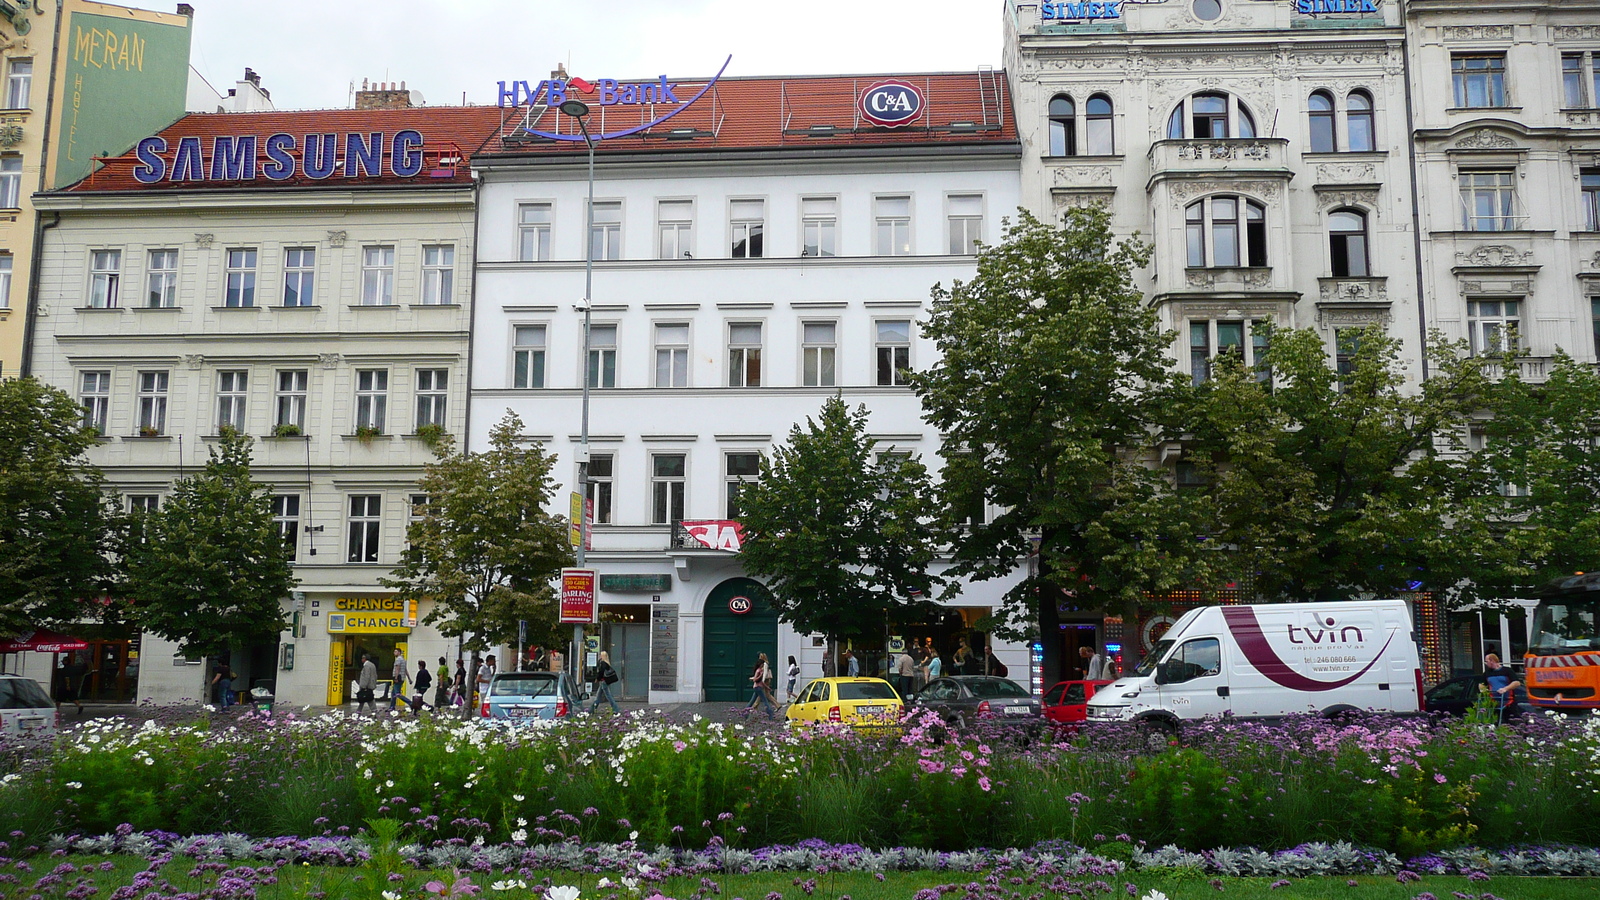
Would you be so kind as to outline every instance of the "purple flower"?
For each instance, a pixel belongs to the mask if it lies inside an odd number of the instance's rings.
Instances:
[[[1284,887],[1290,886],[1291,882],[1285,879],[1281,879],[1268,885],[1270,889],[1278,889]]]

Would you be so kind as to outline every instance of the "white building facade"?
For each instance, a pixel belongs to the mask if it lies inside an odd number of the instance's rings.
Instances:
[[[755,653],[767,652],[780,672],[793,654],[807,679],[821,674],[822,639],[782,627],[742,568],[731,540],[740,480],[755,477],[760,458],[833,395],[866,407],[881,452],[912,452],[936,467],[939,435],[927,426],[902,371],[932,364],[934,348],[917,333],[933,285],[972,275],[977,241],[997,242],[1002,219],[1019,206],[1017,146],[1002,74],[905,75],[922,95],[922,113],[903,128],[875,127],[857,112],[857,99],[883,77],[722,80],[706,97],[654,133],[599,141],[596,166],[592,327],[589,360],[582,359],[586,172],[584,145],[519,141],[519,119],[511,116],[502,141],[474,157],[480,187],[470,442],[482,449],[490,427],[509,410],[523,418],[530,436],[558,454],[562,501],[577,483],[582,377],[591,378],[589,493],[595,519],[587,564],[599,573],[599,623],[590,627],[621,672],[621,696],[655,702],[747,699]],[[869,642],[869,667],[892,638],[928,640],[948,655],[1012,584],[999,582],[962,585],[941,598],[948,611],[937,622],[887,625],[885,638]],[[1026,684],[1027,651],[997,643],[999,656]],[[575,124],[541,108],[532,126],[571,133]],[[605,129],[597,106],[590,129]]]

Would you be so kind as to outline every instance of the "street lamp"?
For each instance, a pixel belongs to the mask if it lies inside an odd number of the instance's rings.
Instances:
[[[582,397],[580,443],[577,455],[579,495],[579,541],[575,555],[576,566],[583,569],[586,558],[586,545],[589,538],[587,517],[588,489],[591,359],[592,276],[593,268],[593,223],[595,141],[586,128],[586,120],[591,111],[587,104],[577,99],[568,99],[559,106],[561,112],[577,121],[582,132],[588,155],[588,198],[584,239],[585,253],[585,281],[583,303],[583,348],[581,393]],[[583,624],[574,624],[574,672],[580,675],[583,671]]]

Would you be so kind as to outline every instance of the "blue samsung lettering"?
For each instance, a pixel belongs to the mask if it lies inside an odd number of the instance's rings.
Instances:
[[[167,142],[158,135],[142,139],[137,145],[136,154],[139,164],[134,167],[133,174],[136,180],[145,184],[151,184],[161,181],[166,175],[166,162],[159,154],[167,150]]]
[[[181,137],[172,170],[171,181],[203,181],[205,177],[202,153],[198,137]]]
[[[345,177],[358,177],[358,173],[368,175],[382,175],[382,157],[383,137],[381,132],[374,132],[367,135],[370,140],[364,141],[361,133],[354,132],[346,134],[346,143],[344,173]]]
[[[416,175],[422,170],[424,163],[424,155],[421,149],[424,139],[420,132],[410,129],[405,129],[396,133],[393,139],[390,158],[391,170],[396,177],[411,177]]]
[[[230,181],[254,179],[256,170],[256,136],[252,135],[236,136],[218,136],[213,139],[212,158],[209,180],[226,180]]]
[[[326,179],[334,173],[337,162],[337,134],[310,134],[306,136],[302,164],[304,173],[309,177],[315,179]]]
[[[265,151],[268,161],[262,168],[262,174],[267,178],[273,180],[288,180],[295,175],[296,161],[290,152],[297,147],[293,135],[279,132],[268,137],[265,143]]]

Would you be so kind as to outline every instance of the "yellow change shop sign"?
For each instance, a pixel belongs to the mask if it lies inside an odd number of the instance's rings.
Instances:
[[[328,632],[342,634],[384,634],[389,633],[408,634],[417,623],[417,607],[415,601],[405,601],[390,597],[378,598],[340,598],[335,601],[335,610],[328,613],[326,619]]]

